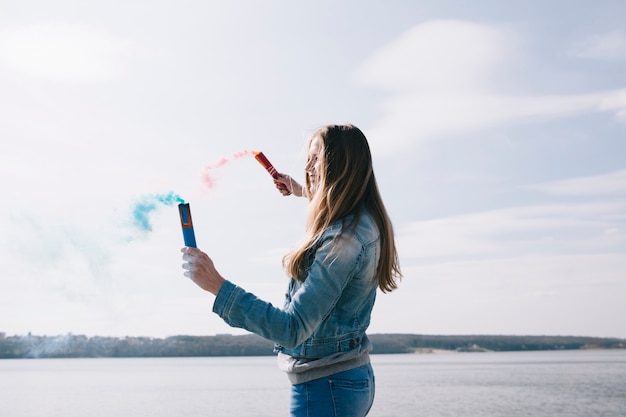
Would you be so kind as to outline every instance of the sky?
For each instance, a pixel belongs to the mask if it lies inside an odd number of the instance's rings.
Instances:
[[[371,145],[376,179],[395,229],[403,278],[396,292],[378,294],[369,333],[566,335],[626,338],[626,1],[441,1],[319,1],[311,3],[284,1],[25,1],[4,3],[0,19],[0,332],[10,335],[150,336],[240,334],[211,312],[213,297],[183,277],[177,197],[190,203],[198,246],[210,255],[222,276],[279,307],[288,283],[280,258],[304,236],[307,199],[281,196],[267,173],[250,154],[261,150],[279,171],[303,181],[307,136],[325,123],[352,123],[362,129]]]

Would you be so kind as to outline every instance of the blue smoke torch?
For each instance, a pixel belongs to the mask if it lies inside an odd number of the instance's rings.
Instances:
[[[183,235],[185,246],[190,247],[197,248],[196,243],[194,231],[193,227],[193,223],[190,210],[190,205],[187,203],[182,203],[178,205]]]

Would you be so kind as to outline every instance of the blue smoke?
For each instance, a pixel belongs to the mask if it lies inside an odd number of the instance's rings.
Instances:
[[[185,200],[174,192],[170,192],[166,194],[153,194],[144,196],[141,200],[136,203],[132,212],[133,224],[143,231],[152,231],[152,227],[149,218],[150,213],[158,209],[162,205],[170,206],[181,203],[185,203]]]

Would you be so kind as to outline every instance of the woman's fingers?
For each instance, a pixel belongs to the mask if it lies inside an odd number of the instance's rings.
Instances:
[[[184,253],[182,257],[185,262],[182,264],[182,268],[185,270],[184,275],[185,277],[192,278],[192,273],[196,271],[198,263],[198,258],[193,252],[193,248],[185,247],[180,250]]]

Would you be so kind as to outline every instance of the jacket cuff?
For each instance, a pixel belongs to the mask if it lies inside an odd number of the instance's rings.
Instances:
[[[218,315],[225,320],[227,318],[239,288],[234,284],[230,281],[226,280],[221,287],[214,301],[212,311]]]

